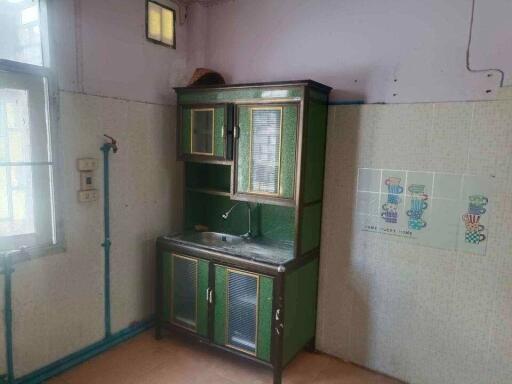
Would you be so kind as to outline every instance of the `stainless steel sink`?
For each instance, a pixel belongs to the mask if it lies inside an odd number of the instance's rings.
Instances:
[[[209,248],[243,257],[268,261],[272,261],[276,263],[283,262],[293,258],[293,245],[289,242],[281,242],[258,238],[246,239],[240,236],[233,235],[215,232],[187,232],[182,234],[174,236],[170,238],[172,240]]]
[[[211,244],[217,244],[221,245],[224,243],[235,245],[242,243],[245,240],[239,236],[221,233],[213,232],[199,232],[194,235],[195,238],[201,242]]]

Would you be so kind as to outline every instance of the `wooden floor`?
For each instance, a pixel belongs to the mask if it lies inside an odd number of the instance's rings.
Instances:
[[[151,332],[146,332],[46,382],[53,384],[93,384],[97,383],[148,384],[272,384],[272,378],[270,370],[217,350],[185,340],[165,338],[160,341],[155,341]],[[284,384],[396,384],[400,382],[374,373],[322,354],[302,352],[286,369],[284,375]]]

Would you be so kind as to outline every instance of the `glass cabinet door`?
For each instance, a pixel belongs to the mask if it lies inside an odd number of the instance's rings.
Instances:
[[[270,361],[272,309],[273,301],[273,278],[229,268],[215,264],[215,293],[213,338],[215,343],[253,355],[262,360]]]
[[[208,336],[208,317],[209,305],[208,301],[209,283],[209,273],[210,263],[206,260],[188,256],[165,252],[162,258],[162,283],[163,287],[162,300],[162,319],[173,324],[197,333],[203,336]]]
[[[229,270],[227,272],[227,344],[235,349],[239,349],[252,354],[256,352],[257,307],[258,295],[258,276]]]
[[[180,133],[180,156],[185,159],[189,158],[212,159],[227,159],[228,153],[231,153],[227,149],[229,140],[228,135],[227,124],[228,110],[227,105],[200,106],[181,106]]]
[[[198,260],[182,256],[173,255],[172,264],[173,262],[172,271],[172,321],[177,324],[190,329],[195,329],[197,321],[197,284]]]
[[[236,143],[236,167],[235,194],[247,194],[260,195],[275,198],[293,199],[295,183],[296,155],[297,125],[298,109],[296,104],[269,105],[260,106],[240,105],[237,110],[237,121],[238,137]]]
[[[213,142],[214,142],[214,108],[208,109],[191,109],[191,153],[195,154],[212,155],[214,154]]]

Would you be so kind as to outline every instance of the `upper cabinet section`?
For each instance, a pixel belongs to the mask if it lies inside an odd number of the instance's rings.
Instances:
[[[180,158],[186,160],[211,161],[228,159],[231,151],[227,148],[231,141],[228,137],[228,129],[230,105],[225,104],[218,104],[214,105],[182,105],[179,109],[180,118],[179,125]]]
[[[179,111],[179,158],[188,161],[223,164],[231,167],[230,199],[299,207],[304,203],[318,202],[322,196],[326,122],[329,87],[310,80],[299,81],[251,84],[191,87],[177,88]]]

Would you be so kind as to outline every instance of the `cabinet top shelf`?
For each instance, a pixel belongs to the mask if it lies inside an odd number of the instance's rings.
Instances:
[[[255,83],[235,84],[204,85],[194,86],[180,87],[176,87],[173,89],[177,92],[195,91],[203,89],[208,90],[220,90],[224,89],[245,88],[251,88],[264,87],[266,88],[275,86],[275,87],[298,86],[306,86],[317,89],[319,91],[325,93],[329,93],[332,89],[332,88],[324,84],[308,79],[306,80],[294,80],[288,81],[266,82]]]

